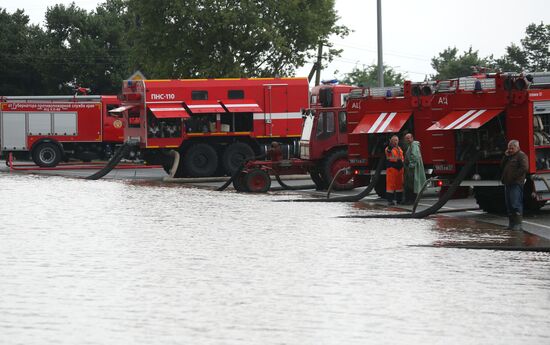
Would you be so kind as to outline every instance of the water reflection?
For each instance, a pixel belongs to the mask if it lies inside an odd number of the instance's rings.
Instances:
[[[434,242],[434,246],[476,249],[515,250],[527,250],[550,251],[550,241],[535,235],[530,234],[522,231],[513,231],[507,230],[500,226],[492,224],[474,221],[470,219],[460,219],[444,217],[436,217],[434,223],[433,230],[440,234],[440,239]]]
[[[252,195],[146,182],[90,181],[60,178],[0,174],[2,195],[0,245],[0,344],[152,344],[271,344],[476,343],[485,338],[497,343],[544,343],[550,335],[550,256],[546,253],[470,251],[441,248],[411,247],[453,240],[466,241],[479,237],[505,241],[507,235],[484,225],[466,222],[454,223],[442,218],[426,220],[340,219],[335,216],[374,212],[357,205],[326,203],[276,203],[271,201],[289,198],[286,194]]]

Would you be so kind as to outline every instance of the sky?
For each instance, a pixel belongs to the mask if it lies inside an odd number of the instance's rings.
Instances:
[[[525,35],[525,28],[531,23],[541,23],[550,24],[550,0],[462,0],[458,1],[440,0],[382,0],[382,20],[384,64],[392,67],[414,81],[420,81],[435,72],[430,65],[431,59],[448,47],[457,47],[461,52],[471,47],[479,52],[482,57],[493,54],[496,58],[504,55],[506,47],[513,42],[518,44]],[[344,40],[336,37],[332,39],[335,48],[344,50],[341,56],[335,59],[322,73],[322,79],[332,79],[352,70],[354,66],[370,65],[377,62],[376,0],[336,0],[336,9],[340,18],[340,23],[353,30]],[[72,2],[67,0],[0,0],[0,6],[12,12],[17,8],[22,8],[29,15],[31,22],[39,24],[43,22],[46,8],[58,3],[68,4]],[[102,1],[92,0],[73,0],[79,7],[89,10],[94,9]],[[297,76],[306,76],[311,68],[311,63],[297,70]]]

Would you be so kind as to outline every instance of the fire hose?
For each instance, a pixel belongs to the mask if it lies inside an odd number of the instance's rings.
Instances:
[[[468,175],[477,162],[480,154],[475,154],[473,158],[469,160],[456,177],[444,195],[440,197],[436,203],[422,211],[416,212],[416,204],[412,213],[386,214],[357,215],[351,216],[341,216],[338,218],[358,218],[369,219],[380,218],[399,219],[416,218],[414,219],[424,218],[435,213],[448,202],[462,182]],[[417,204],[421,196],[420,192],[415,203]],[[422,193],[425,189],[423,187]]]
[[[292,186],[288,185],[281,179],[280,175],[275,173],[276,174],[274,174],[277,181],[281,187],[282,190],[298,190],[315,189],[316,187],[316,185],[306,185]],[[275,188],[270,188],[273,190],[275,190]]]
[[[123,157],[127,155],[132,146],[128,143],[124,143],[124,144],[120,146],[107,163],[102,169],[91,175],[86,177],[85,179],[90,180],[96,180],[100,179],[106,175],[116,167],[122,159]]]
[[[216,189],[216,191],[224,191],[241,173],[244,169],[247,163],[250,161],[261,159],[265,157],[265,154],[260,155],[243,160],[243,161],[231,176],[229,180],[226,181],[223,185]]]
[[[333,178],[332,178],[331,182],[328,187],[326,199],[329,199],[334,184],[337,178],[344,172],[350,168],[348,168],[346,167],[339,170],[337,172]]]
[[[276,200],[276,202],[355,202],[359,201],[368,195],[369,195],[376,185],[380,176],[385,162],[385,158],[381,158],[378,162],[375,172],[370,181],[368,185],[364,190],[357,194],[348,196],[341,196],[339,197],[322,199],[318,198],[303,199],[285,200]]]

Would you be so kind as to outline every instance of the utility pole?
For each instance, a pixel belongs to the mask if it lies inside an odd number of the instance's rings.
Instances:
[[[322,54],[323,46],[322,42],[319,42],[317,59],[316,66],[317,68],[315,82],[315,86],[320,85],[320,80],[321,76],[320,76],[322,68]]]
[[[383,61],[382,38],[382,23],[381,4],[381,0],[377,0],[377,30],[378,52],[378,81],[379,87],[384,87],[384,68]]]

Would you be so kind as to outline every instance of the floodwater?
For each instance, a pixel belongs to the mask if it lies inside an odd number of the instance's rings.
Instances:
[[[379,212],[358,204],[276,203],[271,200],[288,199],[289,194],[249,195],[177,186],[117,181],[88,181],[58,177],[0,174],[0,344],[429,344],[550,344],[550,253],[447,248],[448,243],[469,243],[477,239],[493,243],[528,242],[530,238],[517,238],[493,225],[443,218],[427,220],[342,219],[335,216]]]

